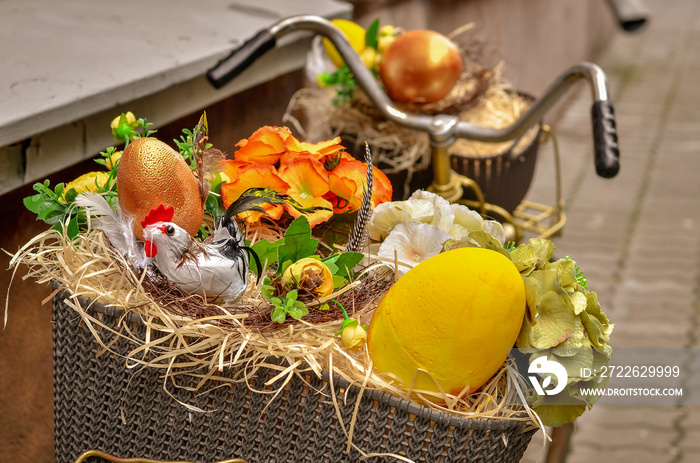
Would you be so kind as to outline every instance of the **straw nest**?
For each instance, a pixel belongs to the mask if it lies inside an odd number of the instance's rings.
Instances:
[[[126,364],[157,368],[165,375],[193,375],[200,379],[199,387],[205,393],[211,378],[220,381],[248,381],[259,367],[276,368],[280,373],[270,382],[279,393],[293,376],[312,372],[320,377],[323,371],[334,373],[363,389],[378,389],[434,409],[471,418],[488,419],[512,419],[536,422],[536,417],[524,403],[519,377],[508,360],[490,381],[475,394],[465,390],[460,396],[444,395],[438,400],[421,391],[407,391],[393,382],[391,377],[374,371],[366,347],[353,351],[344,348],[337,337],[344,316],[337,308],[323,313],[310,305],[310,314],[300,320],[288,321],[281,325],[270,321],[270,306],[260,295],[259,287],[252,283],[242,298],[233,306],[210,304],[200,297],[181,293],[156,274],[134,272],[120,254],[114,251],[100,231],[88,231],[71,243],[56,230],[49,230],[26,244],[12,259],[12,266],[25,265],[29,270],[25,278],[34,278],[39,284],[53,282],[70,293],[66,302],[82,319],[106,352],[111,348],[100,339],[102,330],[127,338],[133,348],[125,360]],[[372,264],[343,290],[331,296],[343,304],[350,316],[367,326],[379,301],[394,282],[393,272],[385,266]],[[118,326],[104,326],[99,316],[89,313],[78,301],[79,296],[124,310]],[[135,336],[129,328],[128,314],[135,314],[146,327],[146,339]],[[248,229],[248,236],[260,236],[260,229]]]

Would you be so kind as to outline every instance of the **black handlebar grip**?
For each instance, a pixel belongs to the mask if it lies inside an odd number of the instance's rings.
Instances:
[[[246,41],[240,47],[236,49],[227,57],[218,62],[214,67],[207,72],[207,77],[209,81],[215,88],[219,89],[236,77],[267,51],[273,48],[276,44],[276,40],[273,34],[265,28]]]
[[[594,102],[591,110],[592,114],[595,160],[596,171],[599,176],[606,178],[612,178],[619,172],[619,151],[616,125],[613,108],[611,102],[607,100]]]

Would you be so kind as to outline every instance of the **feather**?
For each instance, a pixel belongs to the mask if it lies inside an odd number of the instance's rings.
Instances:
[[[366,143],[365,159],[367,166],[367,171],[366,182],[364,186],[362,202],[355,221],[346,247],[346,251],[351,252],[360,252],[363,250],[369,234],[368,225],[371,217],[372,205],[373,181],[373,171],[372,156],[368,144]]]
[[[305,207],[287,195],[281,194],[270,188],[250,188],[243,192],[240,197],[229,206],[225,216],[225,221],[243,212],[254,211],[265,212],[261,205],[265,204],[288,205],[303,214],[309,213],[318,210],[329,210],[328,208],[315,206]]]
[[[133,231],[133,218],[123,216],[118,205],[113,209],[102,195],[90,192],[86,192],[76,197],[75,201],[76,205],[85,209],[90,217],[94,217],[94,228],[102,231],[108,239],[111,245],[126,258],[133,265],[139,269],[145,266],[144,254],[141,250],[138,242]]]
[[[201,116],[192,138],[192,143],[191,150],[196,161],[197,173],[197,177],[199,181],[199,187],[202,204],[205,203],[209,193],[209,183],[205,179],[205,169],[204,162],[206,147],[208,140],[208,124],[206,116],[206,111]]]
[[[241,196],[232,203],[228,208],[224,218],[224,222],[228,221],[240,213],[251,211],[264,212],[263,204],[275,204],[279,205],[284,204],[284,199],[274,190],[270,188],[249,188],[241,194]]]

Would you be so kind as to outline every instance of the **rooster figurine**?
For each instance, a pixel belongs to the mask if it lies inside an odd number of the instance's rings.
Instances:
[[[261,265],[258,257],[253,250],[245,245],[243,235],[235,219],[235,215],[248,211],[263,211],[259,204],[268,203],[282,204],[286,200],[270,190],[254,188],[247,191],[229,207],[214,233],[206,240],[202,242],[196,241],[183,229],[170,221],[173,216],[173,208],[161,205],[150,212],[142,223],[144,230],[146,256],[154,258],[155,266],[171,283],[187,292],[201,294],[211,301],[222,299],[225,303],[232,302],[240,296],[248,285],[250,255],[254,260],[260,278]]]

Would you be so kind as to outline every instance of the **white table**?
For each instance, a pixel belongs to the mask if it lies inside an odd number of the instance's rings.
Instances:
[[[288,36],[238,78],[221,90],[213,90],[204,76],[207,70],[239,44],[259,30],[282,18],[296,14],[315,14],[330,18],[351,16],[352,6],[333,0],[117,0],[1,0],[0,5],[0,161],[0,194],[43,178],[52,173],[91,157],[114,142],[108,129],[111,118],[129,109],[161,126],[241,91],[303,67],[310,36],[302,34]]]

